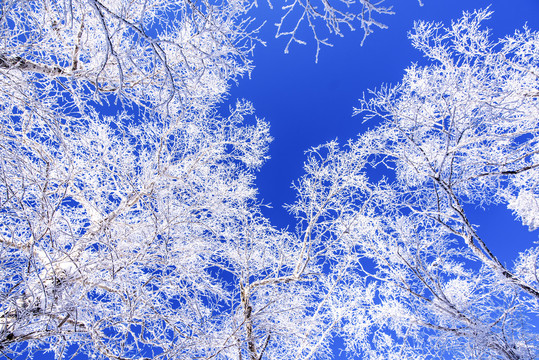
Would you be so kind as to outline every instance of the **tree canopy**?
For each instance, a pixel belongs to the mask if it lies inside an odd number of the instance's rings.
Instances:
[[[378,125],[342,146],[334,141],[309,150],[302,177],[294,184],[298,199],[287,208],[296,220],[295,230],[276,229],[262,213],[254,181],[272,140],[268,123],[255,117],[251,103],[240,100],[225,113],[219,107],[232,83],[251,71],[259,24],[248,18],[253,2],[245,1],[93,0],[47,1],[6,0],[0,6],[0,354],[7,359],[24,358],[50,350],[56,358],[87,357],[109,359],[313,359],[333,357],[332,341],[343,340],[348,356],[370,359],[498,358],[503,359],[535,359],[538,355],[538,335],[529,321],[539,311],[538,248],[532,247],[521,253],[513,266],[502,262],[467,214],[470,205],[505,204],[530,231],[539,228],[539,33],[527,28],[495,41],[481,23],[490,17],[488,9],[466,14],[448,26],[418,21],[410,36],[413,46],[425,55],[429,64],[409,66],[400,84],[385,86],[361,99],[355,112]],[[364,0],[347,9],[348,2],[315,4],[298,0],[284,5],[276,35],[299,43],[298,26],[309,24],[317,50],[328,42],[323,31],[342,36],[342,26],[362,28],[365,36],[381,25],[376,15],[392,13],[390,7]]]

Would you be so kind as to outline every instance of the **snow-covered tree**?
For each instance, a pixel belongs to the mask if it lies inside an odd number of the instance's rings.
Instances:
[[[425,54],[429,65],[409,67],[400,85],[384,87],[362,101],[356,112],[379,120],[379,124],[341,149],[334,143],[314,149],[306,166],[306,175],[298,182],[299,201],[291,207],[296,214],[311,214],[313,209],[323,214],[314,226],[314,231],[347,240],[362,264],[357,273],[375,293],[372,303],[362,302],[362,307],[351,312],[343,327],[350,349],[355,349],[371,358],[436,358],[448,355],[463,358],[533,359],[538,357],[538,337],[528,319],[536,316],[539,294],[537,248],[533,247],[521,253],[513,266],[504,265],[488,246],[494,240],[481,237],[468,215],[468,207],[506,204],[531,231],[537,227],[539,190],[539,34],[526,28],[498,41],[491,41],[488,30],[481,29],[481,22],[491,15],[487,10],[465,15],[446,29],[440,24],[418,22],[410,36],[414,46]]]
[[[37,351],[53,351],[57,358],[79,353],[100,358],[122,359],[131,358],[308,358],[329,352],[331,336],[355,298],[342,283],[359,284],[362,280],[351,272],[357,259],[339,241],[325,244],[324,234],[306,230],[298,236],[273,229],[260,213],[253,182],[255,170],[263,164],[270,139],[267,123],[252,118],[253,107],[242,100],[226,116],[216,111],[231,82],[251,70],[251,51],[256,40],[246,14],[253,3],[242,1],[104,1],[92,0],[52,1],[7,0],[0,3],[0,353],[7,358],[25,358]]]
[[[465,358],[536,358],[537,338],[525,320],[538,310],[537,247],[522,252],[512,268],[501,263],[467,217],[466,204],[504,203],[531,229],[538,228],[538,201],[539,35],[527,29],[493,44],[479,25],[489,12],[467,15],[448,29],[419,22],[411,41],[433,61],[431,66],[409,68],[401,85],[385,88],[363,102],[358,112],[383,119],[380,125],[341,150],[335,142],[311,150],[304,177],[297,182],[298,200],[288,208],[297,218],[296,232],[276,230],[261,213],[253,182],[255,173],[265,160],[270,137],[267,123],[254,118],[251,104],[241,100],[226,114],[217,112],[231,82],[250,72],[256,31],[247,13],[256,3],[247,1],[93,0],[53,1],[5,0],[0,5],[0,353],[7,358],[26,358],[38,351],[52,351],[57,358],[81,353],[93,358],[304,359],[330,357],[333,336],[344,337],[350,353],[370,358],[423,358],[453,355]],[[276,34],[300,42],[298,28],[308,23],[318,48],[327,42],[317,23],[342,36],[341,27],[360,24],[367,36],[374,27],[383,27],[373,16],[392,11],[379,2],[359,1],[357,11],[347,9],[351,2],[317,4],[300,0],[286,4]],[[383,169],[390,177],[379,180],[376,169]]]

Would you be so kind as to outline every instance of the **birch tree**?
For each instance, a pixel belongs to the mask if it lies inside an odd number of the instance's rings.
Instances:
[[[355,254],[362,259],[357,274],[364,277],[375,293],[372,303],[362,302],[363,307],[353,310],[343,326],[350,350],[354,349],[370,358],[437,358],[447,356],[459,358],[477,358],[532,359],[537,357],[537,335],[529,321],[536,317],[538,296],[537,269],[537,248],[532,244],[515,259],[513,266],[502,263],[489,246],[494,239],[483,238],[468,216],[468,207],[504,204],[531,230],[537,229],[538,202],[539,102],[539,34],[527,28],[498,41],[492,41],[480,24],[491,15],[484,10],[465,15],[449,27],[419,21],[410,37],[413,45],[425,55],[429,64],[424,66],[415,65],[409,68],[400,84],[381,88],[362,101],[356,112],[381,122],[342,149],[335,142],[313,149],[306,167],[306,175],[298,182],[299,201],[291,207],[294,212],[308,214],[314,206],[324,213],[324,219],[315,223],[318,230],[349,241]],[[370,330],[363,335],[367,323]]]
[[[221,250],[237,231],[247,232],[239,223],[257,222],[254,198],[253,171],[262,164],[269,139],[267,123],[253,119],[244,125],[244,116],[253,113],[249,103],[239,103],[229,116],[218,116],[213,108],[223,96],[230,81],[250,70],[251,37],[242,18],[250,5],[242,2],[220,4],[180,2],[57,2],[3,1],[0,16],[1,146],[1,308],[0,349],[6,357],[29,356],[38,349],[54,351],[56,358],[76,351],[107,358],[170,357],[195,351],[209,355],[229,329],[217,332],[218,321],[210,321],[226,302],[237,293],[223,285],[212,267]]]
[[[38,84],[41,93],[50,100],[62,97],[43,92],[55,84],[54,91],[64,93],[62,98],[83,98],[77,104],[93,97],[98,93],[113,94],[120,101],[129,101],[141,106],[158,107],[169,103],[173,97],[186,108],[211,104],[221,99],[229,81],[246,73],[250,68],[249,55],[253,45],[244,16],[249,7],[247,2],[224,2],[217,6],[208,2],[132,1],[44,1],[9,0],[2,4],[0,23],[0,67],[4,76],[27,91]]]
[[[331,339],[344,314],[345,304],[355,302],[354,296],[340,287],[344,282],[359,283],[363,280],[350,277],[354,259],[344,245],[324,245],[323,233],[313,233],[310,224],[298,235],[274,229],[260,213],[253,182],[255,171],[263,164],[270,139],[266,122],[254,119],[252,105],[242,100],[226,115],[215,110],[231,83],[251,69],[250,55],[255,40],[245,16],[250,2],[88,1],[33,1],[11,0],[0,4],[0,121],[0,351],[5,358],[28,358],[40,351],[53,352],[55,359],[82,354],[90,357],[116,359],[161,358],[251,359],[274,358],[308,358],[331,353]]]

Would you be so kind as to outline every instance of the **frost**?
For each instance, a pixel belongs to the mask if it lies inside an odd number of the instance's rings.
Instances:
[[[534,192],[527,190],[521,190],[516,198],[515,196],[509,201],[508,208],[514,211],[514,212],[521,220],[523,224],[529,228],[529,231],[533,231],[539,228],[539,197]]]

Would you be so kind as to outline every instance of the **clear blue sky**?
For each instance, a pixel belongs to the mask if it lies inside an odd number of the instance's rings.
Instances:
[[[489,6],[494,12],[493,17],[485,25],[492,30],[492,40],[511,34],[526,24],[532,29],[539,30],[539,0],[498,0],[494,1],[470,0],[447,1],[435,0],[424,0],[424,6],[420,7],[417,0],[386,0],[385,4],[392,5],[396,15],[380,15],[377,19],[390,27],[385,30],[376,29],[361,47],[362,31],[346,32],[344,38],[332,38],[333,47],[323,47],[319,57],[319,63],[315,65],[315,44],[309,36],[308,29],[303,29],[308,46],[293,45],[289,54],[284,54],[286,39],[274,39],[275,28],[272,24],[278,21],[281,12],[269,10],[266,0],[259,0],[259,8],[253,12],[259,20],[266,19],[267,23],[261,34],[268,44],[255,49],[255,68],[250,79],[244,78],[231,91],[231,99],[244,98],[253,102],[258,117],[264,118],[271,124],[271,133],[275,140],[270,147],[270,159],[259,172],[257,182],[261,200],[271,204],[273,208],[264,210],[274,225],[279,227],[294,226],[293,220],[281,206],[285,203],[292,203],[296,197],[289,184],[302,175],[302,166],[305,159],[304,151],[311,147],[338,138],[341,143],[363,131],[374,123],[363,123],[361,117],[352,117],[352,110],[363,93],[384,83],[396,83],[401,79],[405,69],[413,62],[422,62],[421,54],[412,47],[407,37],[415,20],[423,20],[450,23],[451,19],[458,19],[464,10],[469,11]],[[531,246],[533,241],[538,241],[538,231],[531,233],[518,222],[514,221],[510,211],[501,206],[484,210],[471,208],[471,216],[480,226],[480,232],[504,262],[509,265],[515,258],[517,251]]]

